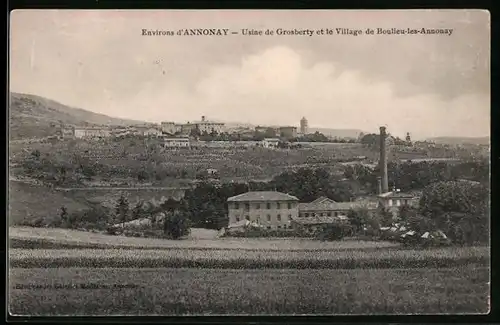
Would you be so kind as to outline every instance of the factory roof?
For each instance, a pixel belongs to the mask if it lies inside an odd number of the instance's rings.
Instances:
[[[294,222],[305,225],[329,224],[334,223],[341,221],[345,221],[349,219],[345,216],[329,217],[314,216],[316,217],[306,218],[296,218],[292,220]]]
[[[235,196],[228,198],[227,202],[238,202],[259,201],[298,201],[298,198],[284,193],[273,191],[251,191],[253,192],[248,192]]]
[[[343,210],[347,210],[365,207],[369,209],[375,209],[379,205],[375,202],[366,201],[344,202],[337,202],[326,197],[321,197],[309,203],[299,203],[299,210],[304,211],[326,211]]]

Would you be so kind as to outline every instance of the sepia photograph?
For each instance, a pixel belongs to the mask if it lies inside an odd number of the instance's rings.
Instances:
[[[490,313],[490,12],[483,10],[13,10],[9,16],[8,71],[8,245],[7,304],[11,316],[384,315],[469,315]]]

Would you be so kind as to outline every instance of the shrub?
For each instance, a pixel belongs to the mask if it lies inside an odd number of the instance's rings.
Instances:
[[[354,229],[352,225],[340,223],[336,223],[334,224],[328,224],[328,225],[324,227],[323,231],[320,232],[317,237],[321,240],[331,241],[335,240],[339,240],[343,238],[352,234]]]
[[[272,230],[257,228],[248,228],[244,230],[245,231],[232,233],[226,232],[224,236],[242,238],[256,238],[260,237],[265,238],[276,237],[274,238],[293,237],[297,237],[298,235],[296,231],[292,230]]]
[[[178,239],[182,237],[187,236],[190,232],[190,225],[189,220],[178,210],[176,210],[172,213],[167,213],[167,214],[164,220],[164,234],[169,238],[174,239]]]

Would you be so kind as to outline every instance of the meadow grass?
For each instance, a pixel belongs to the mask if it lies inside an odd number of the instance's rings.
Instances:
[[[254,250],[328,250],[361,249],[398,247],[400,244],[381,241],[346,240],[330,242],[299,238],[278,239],[274,238],[209,238],[200,235],[198,230],[192,229],[191,239],[183,240],[173,240],[149,238],[139,238],[120,236],[113,236],[100,233],[94,233],[69,229],[47,228],[17,227],[9,227],[10,248],[99,248],[164,249],[178,248],[201,249]]]
[[[136,269],[122,268],[92,269],[88,268],[36,269],[10,269],[9,296],[9,312],[20,315],[173,315],[230,314],[403,314],[488,313],[489,279],[489,269],[471,265],[444,269],[383,269],[327,270],[229,270],[207,269]]]
[[[166,267],[175,268],[189,267],[231,269],[289,268],[298,269],[345,269],[368,268],[407,268],[450,267],[471,264],[489,265],[489,247],[469,247],[467,248],[447,248],[420,250],[406,249],[363,250],[309,251],[277,251],[209,250],[173,249],[165,250],[78,249],[80,250],[38,249],[34,250],[16,249],[9,249],[9,262],[11,267],[27,268],[88,267],[103,268],[108,267],[125,268],[129,267],[148,268]]]

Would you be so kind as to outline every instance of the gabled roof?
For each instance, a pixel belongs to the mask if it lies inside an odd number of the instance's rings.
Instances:
[[[318,204],[322,204],[329,203],[327,204],[336,203],[335,201],[324,196],[321,196],[310,203]]]
[[[306,225],[329,224],[336,223],[348,220],[347,216],[329,217],[325,216],[321,217],[319,216],[315,216],[317,217],[307,218],[294,218],[292,221],[299,224]]]
[[[284,193],[272,191],[254,191],[252,192],[248,192],[235,196],[228,198],[227,202],[240,202],[261,201],[298,201],[298,198]]]
[[[328,211],[345,210],[356,209],[365,207],[369,209],[375,209],[379,205],[375,202],[362,201],[348,202],[337,202],[326,197],[321,197],[309,203],[299,203],[299,211]]]

